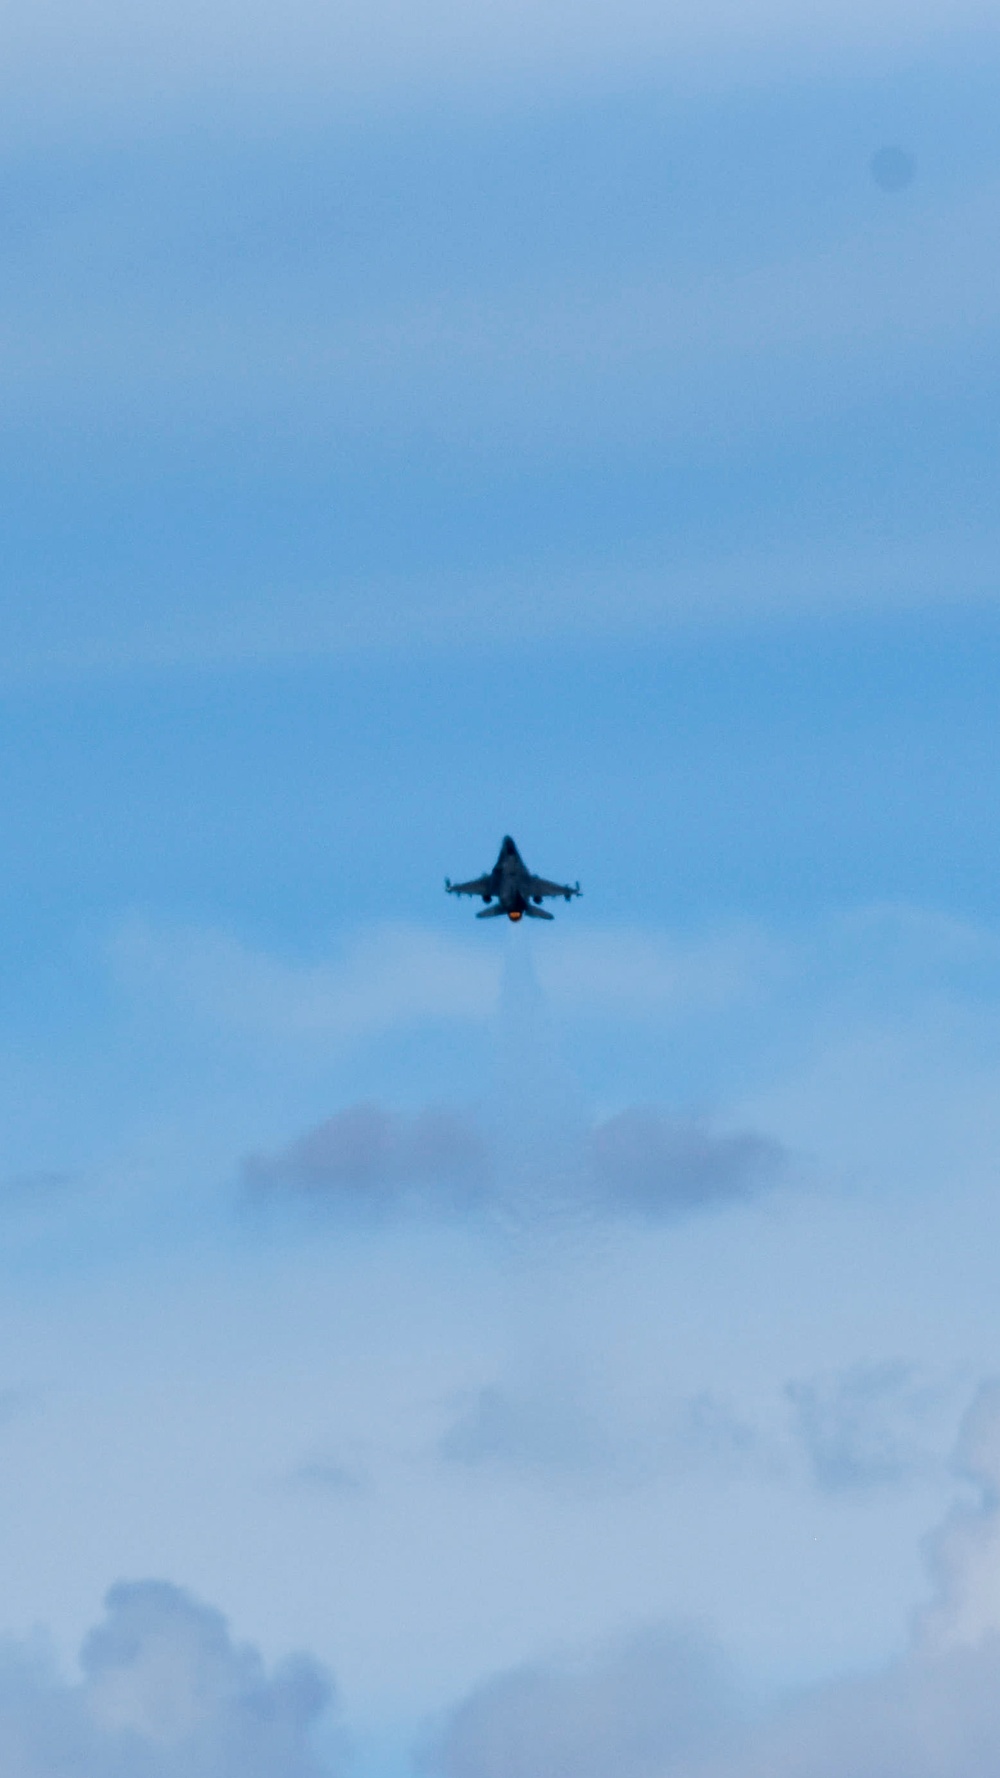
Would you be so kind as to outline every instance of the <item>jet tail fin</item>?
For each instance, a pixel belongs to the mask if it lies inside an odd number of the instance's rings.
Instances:
[[[529,917],[547,920],[551,920],[555,917],[551,913],[536,905],[529,904],[524,907],[524,913]]]
[[[486,907],[477,913],[476,918],[481,919],[501,916],[505,911],[502,905],[498,902],[497,904]]]

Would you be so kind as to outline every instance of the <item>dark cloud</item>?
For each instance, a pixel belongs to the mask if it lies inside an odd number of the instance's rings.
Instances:
[[[659,1218],[682,1215],[690,1211],[750,1198],[776,1179],[785,1158],[776,1142],[749,1132],[717,1136],[697,1122],[671,1118],[652,1107],[630,1108],[594,1128],[589,1140],[588,1164],[599,1196],[610,1210]]]
[[[151,1581],[114,1587],[107,1597],[104,1621],[88,1635],[81,1653],[82,1681],[69,1685],[36,1655],[9,1646],[0,1658],[0,1770],[12,1778],[336,1778],[336,1769],[312,1750],[312,1732],[331,1700],[331,1685],[322,1670],[307,1657],[292,1658],[268,1673],[256,1649],[233,1643],[223,1616],[169,1583]]]
[[[372,1478],[366,1470],[358,1466],[319,1457],[305,1459],[292,1471],[288,1479],[291,1485],[335,1496],[347,1497],[367,1495],[373,1491]]]
[[[708,1392],[663,1405],[637,1424],[621,1424],[600,1399],[589,1400],[567,1383],[516,1389],[490,1384],[464,1397],[438,1448],[445,1460],[472,1469],[514,1470],[552,1482],[573,1480],[629,1485],[697,1470],[725,1474],[757,1454],[759,1442],[755,1429],[736,1415],[727,1404]]]
[[[920,1429],[928,1404],[928,1393],[913,1366],[902,1361],[857,1366],[841,1373],[789,1383],[786,1388],[794,1432],[806,1456],[815,1481],[822,1488],[832,1492],[902,1484],[927,1471],[929,1459],[920,1441]]]
[[[368,1103],[342,1110],[277,1154],[249,1158],[243,1165],[244,1184],[255,1193],[282,1191],[313,1199],[371,1208],[392,1208],[410,1199],[465,1203],[482,1195],[489,1175],[486,1148],[470,1122],[448,1111],[427,1109],[408,1116]]]
[[[602,1216],[638,1216],[661,1220],[751,1198],[778,1179],[786,1159],[778,1143],[754,1133],[716,1134],[697,1121],[672,1118],[650,1106],[629,1109],[594,1127],[570,1130],[508,1109],[502,1129],[489,1131],[468,1116],[438,1108],[405,1115],[370,1103],[344,1109],[279,1152],[247,1158],[241,1171],[245,1188],[258,1199],[279,1197],[385,1213],[407,1207],[433,1210],[508,1209],[514,1201],[559,1202],[567,1209]]]

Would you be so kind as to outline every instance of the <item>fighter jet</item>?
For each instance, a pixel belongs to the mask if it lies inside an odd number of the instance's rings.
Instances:
[[[528,871],[512,838],[508,835],[503,840],[497,860],[491,872],[479,878],[457,885],[446,879],[446,892],[458,895],[480,896],[488,905],[476,915],[478,919],[505,915],[514,923],[525,917],[551,920],[554,916],[541,907],[542,898],[563,897],[567,902],[581,893],[579,882],[571,886],[552,882],[535,876]]]

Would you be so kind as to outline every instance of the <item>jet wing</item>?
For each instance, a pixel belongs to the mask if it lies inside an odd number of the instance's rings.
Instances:
[[[446,891],[460,895],[475,895],[484,896],[492,893],[490,876],[486,875],[459,885],[446,880]]]
[[[581,894],[579,885],[566,885],[553,882],[532,875],[529,885],[528,892],[532,897],[562,897],[568,900]]]

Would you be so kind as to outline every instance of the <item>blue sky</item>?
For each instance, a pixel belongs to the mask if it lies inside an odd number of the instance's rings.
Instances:
[[[977,6],[647,7],[270,6],[10,6],[0,84],[0,833],[0,1525],[0,1764],[23,1778],[857,1778],[986,1778],[1000,1760],[1000,1314],[997,1309],[1000,1004],[997,497],[1000,139],[996,21]],[[543,931],[480,925],[441,888],[489,866],[510,831],[534,868],[585,888]],[[898,189],[875,177],[884,147],[906,151]]]

